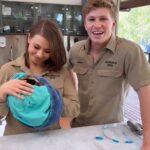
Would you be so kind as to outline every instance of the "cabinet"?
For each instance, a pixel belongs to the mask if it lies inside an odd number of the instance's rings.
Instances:
[[[27,32],[31,25],[33,24],[34,20],[34,15],[33,4],[27,3],[8,2],[1,2],[1,12],[2,20],[1,18],[3,31],[5,33],[22,33]]]
[[[62,31],[64,35],[86,35],[86,32],[83,25],[82,8],[82,6],[76,5],[77,6],[71,5],[49,4],[41,3],[17,2],[5,1],[1,1],[0,12],[0,29],[1,33],[27,33],[32,24],[36,22],[41,19],[46,19],[55,21]]]

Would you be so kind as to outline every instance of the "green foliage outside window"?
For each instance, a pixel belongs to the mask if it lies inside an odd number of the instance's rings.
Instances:
[[[134,8],[129,11],[120,11],[119,14],[118,31],[118,35],[121,37],[123,37],[133,41],[141,45],[141,46],[145,46],[148,42],[150,39],[150,6],[146,6],[142,7]]]

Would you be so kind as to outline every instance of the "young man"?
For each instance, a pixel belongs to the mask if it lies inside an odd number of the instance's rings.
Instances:
[[[144,137],[143,150],[150,150],[150,116],[149,118],[150,110],[150,67],[148,63],[140,46],[132,42],[122,38],[117,37],[113,34],[116,24],[115,20],[116,16],[115,5],[112,0],[94,0],[87,2],[83,10],[85,28],[88,34],[89,38],[86,40],[78,42],[71,48],[70,52],[69,65],[68,63],[70,69],[77,74],[78,82],[78,88],[80,103],[80,115],[71,122],[73,127],[89,125],[102,124],[110,123],[119,122],[123,120],[123,102],[128,92],[130,85],[136,90],[139,96],[141,109],[141,113],[144,129]]]

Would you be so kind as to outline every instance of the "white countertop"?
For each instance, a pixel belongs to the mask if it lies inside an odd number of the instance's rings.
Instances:
[[[68,129],[62,129],[50,131],[22,134],[17,135],[5,136],[0,137],[0,150],[140,150],[142,143],[142,138],[138,136],[133,133],[123,124],[110,124],[112,125],[107,125],[99,126],[101,125],[93,126],[76,128]],[[125,141],[130,141],[129,143]]]

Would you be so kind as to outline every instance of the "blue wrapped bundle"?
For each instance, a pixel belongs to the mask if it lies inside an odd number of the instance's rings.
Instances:
[[[20,99],[10,95],[7,98],[7,103],[14,118],[15,118],[22,123],[27,126],[33,128],[40,129],[44,129],[52,125],[58,121],[61,116],[63,109],[63,99],[61,95],[58,91],[58,90],[54,88],[48,80],[43,77],[39,76],[29,76],[25,73],[21,72],[14,75],[13,79],[27,80],[27,82],[34,85],[34,91],[31,96],[26,95],[22,95],[24,96],[24,100],[20,100]]]

